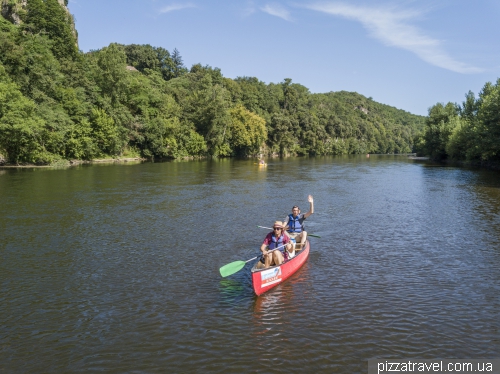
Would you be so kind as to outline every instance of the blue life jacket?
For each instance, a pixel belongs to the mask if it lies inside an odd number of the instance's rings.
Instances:
[[[277,239],[274,234],[271,237],[271,242],[269,245],[269,249],[274,249],[283,245],[284,235],[282,235]],[[282,252],[284,251],[284,247],[278,249]]]
[[[289,218],[288,227],[289,227],[288,232],[293,233],[300,233],[304,230],[304,226],[301,224],[299,219],[300,215],[297,215],[297,217],[293,217],[293,214],[289,214],[288,217]]]

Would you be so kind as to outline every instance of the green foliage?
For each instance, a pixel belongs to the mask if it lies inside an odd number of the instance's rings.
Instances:
[[[125,81],[128,73],[125,68],[126,66],[126,55],[122,48],[116,44],[112,44],[109,46],[104,48],[99,51],[91,52],[88,57],[92,78],[100,89],[100,93],[106,99],[110,99],[112,104],[117,104],[122,98],[125,88]]]
[[[495,85],[488,83],[484,86],[479,98],[479,106],[477,116],[477,128],[478,140],[481,145],[481,160],[500,160],[500,79],[498,79]]]
[[[65,58],[69,58],[73,59],[77,57],[78,53],[76,38],[72,30],[72,17],[67,13],[65,9],[61,7],[57,0],[27,0],[27,14],[24,27],[26,31],[34,34],[41,33],[45,33],[53,43],[51,45],[54,56],[59,59]]]
[[[147,156],[170,157],[175,159],[178,155],[179,149],[176,138],[173,135],[173,129],[179,124],[175,121],[170,121],[160,118],[156,118],[145,125],[145,131],[146,147],[143,153]]]
[[[426,125],[424,134],[425,146],[426,151],[433,159],[440,160],[445,159],[449,156],[446,151],[446,146],[452,133],[458,122],[457,120],[459,109],[451,102],[445,105],[438,103],[429,109],[429,115],[426,120]]]
[[[450,159],[459,160],[467,158],[467,153],[470,146],[470,142],[471,138],[469,133],[470,127],[469,123],[457,116],[456,116],[451,119],[449,128],[452,129],[448,139],[445,143],[445,152]]]
[[[469,91],[461,107],[450,103],[445,107],[441,104],[437,104],[429,110],[429,116],[426,121],[426,129],[422,148],[434,159],[441,159],[450,158],[456,160],[479,161],[500,161],[500,156],[500,79],[494,84],[486,83],[476,100],[473,93]]]
[[[145,69],[159,70],[161,62],[159,61],[158,56],[155,50],[152,46],[148,45],[140,45],[132,44],[124,47],[125,55],[126,53],[127,63],[132,66],[133,66],[143,73]]]
[[[175,98],[176,97],[182,110],[181,118],[187,122],[194,124],[197,132],[203,136],[207,145],[207,150],[209,154],[215,157],[222,156],[227,156],[231,154],[230,147],[222,146],[228,141],[229,135],[228,126],[231,121],[229,110],[231,105],[229,92],[224,88],[222,84],[224,80],[218,69],[204,68],[195,68],[192,73],[186,74],[182,77],[172,80],[171,91]]]
[[[170,55],[169,51],[161,47],[153,47],[149,45],[140,45],[132,44],[132,45],[123,46],[127,57],[127,63],[142,72],[145,73],[147,69],[160,73],[166,81],[184,74],[186,70],[182,62],[182,59],[179,52],[175,49],[174,51],[174,55]]]
[[[86,159],[130,153],[159,158],[251,156],[263,152],[285,155],[319,155],[375,152],[386,153],[410,152],[417,134],[424,126],[423,118],[376,102],[356,93],[342,92],[312,95],[307,88],[287,78],[283,82],[266,84],[253,77],[225,78],[219,69],[197,64],[187,70],[178,49],[171,51],[149,45],[125,45],[115,44],[84,54],[78,51],[71,16],[56,0],[28,0],[27,12],[22,15],[23,25],[17,26],[0,16],[0,107],[0,152],[8,157],[10,162],[48,163],[64,159]],[[489,96],[495,90],[488,88],[481,97],[481,103],[474,99],[463,110],[476,118],[478,113],[494,127],[495,100]],[[474,135],[479,139],[484,129],[475,125]],[[484,156],[496,158],[493,144]],[[453,137],[459,143],[461,132]]]
[[[81,123],[74,124],[68,132],[66,143],[65,155],[71,159],[77,159],[90,160],[99,156],[100,152],[95,138],[93,135],[93,131],[91,123],[85,119],[80,122]]]
[[[184,66],[182,58],[179,52],[175,47],[171,57],[172,65],[172,76],[176,78],[186,73],[188,71],[187,70]]]
[[[289,151],[312,154],[339,154],[371,152],[388,153],[408,152],[412,144],[412,137],[419,132],[424,122],[419,117],[375,102],[355,93],[342,92],[323,94],[310,94],[306,88],[286,80],[281,86],[275,85],[269,85],[265,104],[273,114],[271,119],[267,121],[270,126],[269,136],[274,140],[272,146],[275,152],[285,153]],[[244,79],[244,83],[247,87],[250,79]],[[258,86],[253,82],[253,87]]]
[[[43,162],[45,154],[41,141],[44,124],[43,120],[35,114],[36,106],[34,102],[23,96],[17,85],[9,81],[5,73],[5,69],[0,64],[0,147],[1,153],[5,155],[9,162],[17,164],[20,163],[36,163]]]
[[[230,112],[231,119],[230,126],[231,138],[230,142],[236,154],[241,155],[258,155],[261,146],[267,138],[267,131],[265,125],[265,120],[244,108],[241,104],[231,109]]]
[[[181,127],[178,135],[180,147],[186,151],[182,156],[189,156],[200,157],[206,154],[207,150],[207,145],[202,135],[198,134],[192,127],[185,125]]]
[[[120,141],[119,132],[114,120],[102,109],[93,108],[91,112],[90,121],[92,132],[92,136],[102,154],[109,155],[114,155],[118,153],[120,149]]]

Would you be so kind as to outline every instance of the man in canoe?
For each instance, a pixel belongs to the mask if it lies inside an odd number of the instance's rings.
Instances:
[[[276,265],[280,265],[287,259],[292,257],[293,249],[289,236],[285,232],[283,223],[280,221],[276,221],[273,226],[273,231],[267,234],[261,246],[265,268]],[[275,248],[279,248],[278,250],[270,251]]]
[[[303,244],[305,244],[307,237],[307,233],[304,229],[304,222],[310,215],[314,213],[313,199],[312,195],[308,195],[308,200],[310,204],[310,208],[308,212],[302,215],[298,206],[294,206],[292,209],[292,214],[288,215],[284,222],[284,225],[288,233],[292,240],[292,244],[294,241],[301,243],[303,249]],[[295,242],[294,244],[293,244],[295,249]]]

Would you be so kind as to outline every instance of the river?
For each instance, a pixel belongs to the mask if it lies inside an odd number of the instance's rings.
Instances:
[[[0,373],[106,372],[111,373],[188,373],[283,372],[366,373],[368,358],[500,358],[500,176],[499,172],[442,166],[398,156],[366,156],[269,159],[267,168],[261,168],[252,160],[222,160],[82,166],[65,169],[0,169]],[[218,269],[229,262],[254,258],[267,231],[256,226],[271,226],[276,219],[283,219],[297,203],[304,214],[308,209],[307,194],[314,196],[315,212],[307,221],[307,230],[322,237],[311,239],[311,257],[292,278],[260,297],[253,295],[248,267],[230,277],[221,279]]]

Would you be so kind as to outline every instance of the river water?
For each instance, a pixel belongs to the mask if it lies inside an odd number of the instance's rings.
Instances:
[[[269,159],[267,168],[260,168],[251,160],[227,160],[83,166],[66,169],[0,169],[0,373],[108,372],[113,373],[186,373],[285,372],[366,373],[368,358],[500,358],[500,174],[496,172],[440,166],[399,156],[375,156],[367,157],[344,157]],[[310,259],[292,278],[260,297],[253,295],[248,267],[227,278],[221,278],[217,269],[231,261],[254,258],[267,231],[255,226],[271,226],[275,220],[284,218],[296,203],[304,212],[308,211],[307,194],[314,195],[315,212],[307,221],[307,230],[322,237],[312,238]]]

